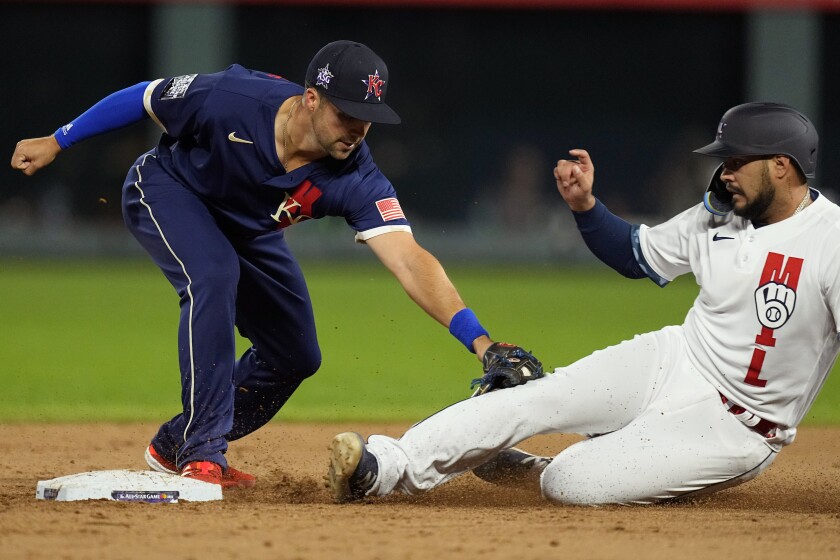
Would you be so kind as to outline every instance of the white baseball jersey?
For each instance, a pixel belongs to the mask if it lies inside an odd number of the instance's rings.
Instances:
[[[694,275],[701,290],[683,324],[690,359],[699,372],[725,396],[754,414],[784,427],[795,428],[809,409],[825,381],[840,350],[838,323],[840,316],[840,208],[820,194],[816,200],[801,212],[778,223],[755,228],[752,223],[731,213],[722,218],[713,216],[700,204],[655,227],[640,226],[638,240],[640,248],[649,267],[667,281],[690,271]]]

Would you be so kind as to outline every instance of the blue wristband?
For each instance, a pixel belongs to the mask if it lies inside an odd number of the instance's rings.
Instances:
[[[452,317],[449,328],[450,333],[462,343],[471,352],[475,353],[473,346],[473,341],[482,335],[489,336],[489,333],[482,327],[473,311],[467,307],[458,312]]]

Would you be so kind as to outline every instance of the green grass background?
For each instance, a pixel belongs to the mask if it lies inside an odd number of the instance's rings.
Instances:
[[[28,260],[2,260],[0,270],[0,422],[65,421],[163,421],[180,409],[176,346],[178,300],[173,290],[150,261],[35,262]],[[416,421],[468,395],[470,379],[480,376],[480,363],[440,326],[412,303],[392,276],[376,263],[326,264],[303,262],[314,303],[324,360],[320,372],[305,382],[276,419],[286,421]],[[547,266],[449,267],[448,274],[495,339],[515,342],[532,350],[548,368],[568,364],[592,351],[667,324],[681,323],[698,289],[691,278],[683,277],[663,290],[646,281],[629,281],[606,269]],[[804,422],[811,424],[840,424],[840,376],[835,371]],[[240,340],[240,349],[246,349],[248,341]]]

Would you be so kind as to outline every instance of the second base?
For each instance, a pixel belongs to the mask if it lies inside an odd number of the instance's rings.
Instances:
[[[41,500],[64,501],[91,500],[107,500],[131,502],[162,503],[176,503],[180,500],[189,501],[210,501],[223,499],[221,485],[181,477],[177,475],[148,471],[111,470],[80,473],[37,482],[36,498]]]

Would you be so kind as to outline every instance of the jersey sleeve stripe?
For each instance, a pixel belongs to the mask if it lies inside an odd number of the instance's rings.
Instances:
[[[165,127],[153,111],[151,104],[151,97],[153,92],[157,85],[163,81],[162,79],[158,79],[151,82],[146,89],[143,96],[143,103],[146,111],[154,122],[167,134],[167,131]]]
[[[641,245],[640,236],[640,225],[633,225],[631,231],[631,241],[633,254],[639,266],[649,278],[661,287],[665,287],[670,281],[664,278],[655,271],[645,259]]]
[[[383,226],[355,233],[355,241],[359,243],[364,243],[369,239],[387,233],[401,231],[411,233],[411,227],[407,225],[393,225],[389,226]]]

